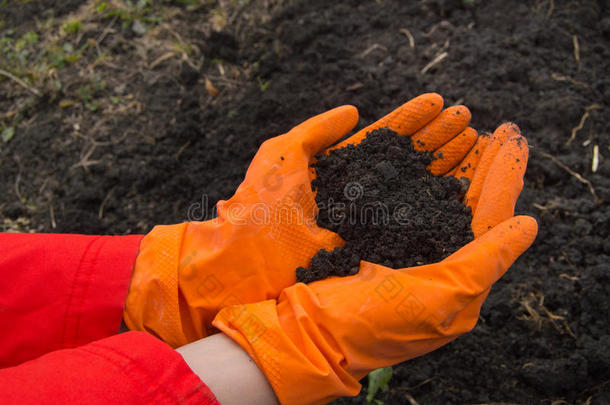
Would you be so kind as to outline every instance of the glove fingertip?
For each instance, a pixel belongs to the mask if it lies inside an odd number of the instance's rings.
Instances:
[[[347,139],[329,148],[325,152],[344,147],[351,144],[354,145],[358,144],[365,138],[368,133],[381,128],[388,128],[396,132],[400,135],[411,135],[424,127],[440,114],[444,104],[443,98],[439,94],[433,93],[425,93],[414,98],[408,101],[385,116],[372,124],[361,130]]]
[[[535,239],[537,235],[539,226],[538,221],[533,217],[526,215],[519,215],[514,217],[514,221],[518,229],[522,235],[522,242],[524,246],[523,251],[527,249],[531,245]]]
[[[523,187],[523,178],[526,170],[528,153],[527,141],[522,135],[512,135],[500,148],[492,162],[480,191],[477,205],[475,209],[471,226],[476,238],[480,236],[496,225],[506,220],[514,215],[514,208]]]
[[[477,131],[471,127],[467,127],[466,129],[434,152],[435,160],[427,167],[433,175],[442,175],[446,173],[456,166],[472,148],[477,139]]]
[[[352,130],[358,122],[359,116],[357,108],[352,105],[344,105],[328,111],[312,118],[295,128],[303,135],[303,144],[307,154],[312,156],[331,145]]]
[[[521,131],[518,125],[512,122],[504,122],[494,131],[494,135],[506,139],[512,135],[520,135]]]
[[[466,106],[458,105],[449,107],[436,116],[430,123],[412,135],[412,138],[415,149],[431,151],[435,150],[452,139],[466,128],[471,118],[470,110]]]
[[[483,186],[488,176],[491,167],[502,146],[507,140],[513,136],[521,134],[519,127],[515,124],[510,122],[506,122],[498,126],[492,135],[483,152],[476,166],[477,166],[472,176],[471,184],[466,194],[465,199],[467,205],[471,207],[474,213],[478,208],[479,200],[483,190]]]

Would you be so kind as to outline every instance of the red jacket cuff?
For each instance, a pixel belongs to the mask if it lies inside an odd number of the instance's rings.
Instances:
[[[213,405],[219,404],[212,392],[190,369],[179,354],[166,344],[144,332],[130,332],[108,338],[74,349],[56,351],[16,367],[0,370],[0,403],[17,403],[26,404],[55,403],[59,404],[70,403],[104,404],[113,403],[138,404],[151,404],[155,403]]]
[[[79,346],[117,333],[119,329],[125,300],[142,235],[126,236],[95,236],[52,234],[20,234],[0,233],[0,324],[8,326],[0,342],[0,367],[14,365],[54,350]]]
[[[108,336],[115,335],[119,330],[126,298],[142,235],[131,235],[129,236],[99,236],[92,240],[83,253],[71,288],[64,326],[63,341],[64,347],[73,347],[82,345]]]

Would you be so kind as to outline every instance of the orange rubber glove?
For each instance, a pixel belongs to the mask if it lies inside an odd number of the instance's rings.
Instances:
[[[472,182],[465,197],[473,212],[472,226],[475,237],[473,241],[439,263],[396,270],[362,260],[358,275],[341,278],[335,277],[305,285],[298,283],[284,290],[278,299],[224,308],[218,314],[213,324],[233,339],[247,351],[267,377],[282,404],[312,404],[325,403],[337,397],[357,394],[361,388],[358,380],[374,369],[395,364],[430,352],[472,329],[477,322],[481,306],[492,285],[531,244],[537,232],[537,223],[532,217],[514,215],[514,206],[522,188],[528,153],[527,143],[514,124],[502,124],[490,139],[477,142],[478,152],[469,153],[461,162],[452,155],[451,160],[460,162],[456,168],[461,174],[460,167],[476,166],[472,174]],[[432,136],[428,145],[437,146]]]
[[[331,249],[345,243],[338,235],[316,226],[317,207],[310,183],[316,173],[310,167],[315,155],[348,133],[359,120],[356,107],[343,106],[307,120],[286,134],[266,141],[255,156],[242,183],[232,198],[218,203],[218,218],[208,221],[155,227],[142,241],[125,307],[124,318],[129,329],[149,331],[176,348],[216,332],[211,323],[219,310],[226,306],[256,302],[278,297],[283,289],[296,282],[296,267],[309,265],[311,258],[321,249]],[[466,128],[471,114],[464,106],[449,107],[442,112],[443,100],[438,94],[424,94],[408,102],[385,117],[351,137],[345,142],[359,142],[371,129],[388,126],[403,135],[416,135],[422,144],[436,139],[439,144],[455,139],[439,149],[459,161],[476,141],[476,131]]]

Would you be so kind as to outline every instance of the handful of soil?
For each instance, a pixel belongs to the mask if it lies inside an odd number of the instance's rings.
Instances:
[[[310,268],[299,267],[296,271],[297,281],[307,283],[329,277],[354,275],[358,272],[360,259],[396,269],[437,262],[445,258],[472,240],[473,236],[470,226],[472,211],[459,200],[458,195],[465,192],[466,184],[453,177],[434,176],[426,168],[434,158],[433,153],[416,151],[413,146],[411,137],[401,136],[388,128],[373,131],[357,146],[351,145],[331,151],[328,155],[320,154],[314,165],[318,177],[312,182],[312,188],[317,191],[316,202],[319,208],[317,225],[339,234],[346,242],[344,246],[331,251],[321,250],[313,257]]]

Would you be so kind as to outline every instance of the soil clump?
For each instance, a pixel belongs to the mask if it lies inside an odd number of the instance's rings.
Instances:
[[[459,195],[464,192],[464,183],[453,177],[435,176],[425,168],[434,160],[432,153],[416,151],[410,137],[402,136],[387,128],[371,131],[360,144],[347,146],[318,156],[317,162],[313,165],[318,175],[312,182],[312,187],[317,191],[316,202],[320,210],[317,219],[318,225],[337,233],[346,241],[345,245],[331,251],[321,250],[312,260],[310,268],[297,268],[297,280],[306,283],[334,276],[354,275],[358,272],[360,260],[364,260],[396,269],[437,262],[445,258],[473,239],[473,235],[470,228],[471,210],[459,200]]]

